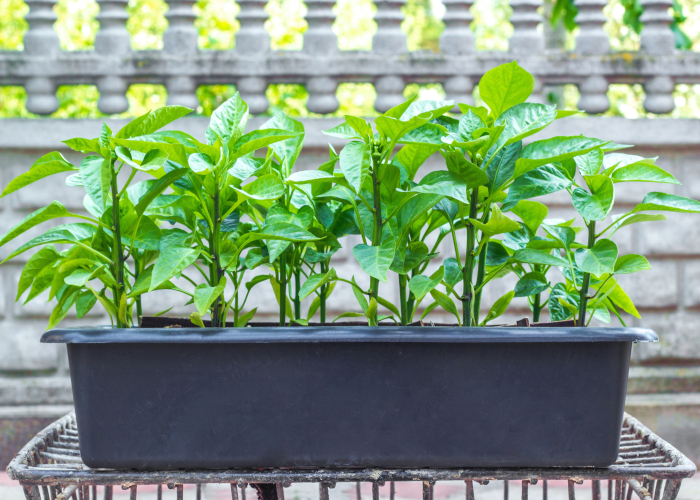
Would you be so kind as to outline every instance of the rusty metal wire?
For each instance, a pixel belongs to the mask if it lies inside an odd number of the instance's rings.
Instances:
[[[231,499],[236,500],[245,500],[245,488],[250,484],[275,483],[277,500],[284,500],[284,488],[296,482],[319,483],[319,500],[329,500],[329,490],[339,482],[355,482],[357,500],[362,500],[360,485],[364,482],[372,483],[372,500],[379,500],[379,487],[390,481],[390,500],[395,500],[395,481],[419,481],[423,483],[423,500],[433,500],[434,485],[437,481],[460,480],[465,482],[465,500],[476,500],[473,483],[486,484],[494,480],[504,480],[504,499],[509,500],[509,481],[521,481],[520,500],[529,500],[529,486],[543,480],[542,499],[547,500],[548,489],[547,480],[567,480],[569,500],[576,500],[576,486],[590,479],[593,500],[602,500],[600,480],[608,480],[606,500],[631,500],[633,494],[643,500],[676,500],[683,479],[692,476],[696,470],[695,465],[679,451],[656,435],[634,418],[626,414],[623,423],[619,456],[615,464],[606,468],[524,468],[400,469],[291,470],[287,469],[241,470],[148,471],[91,469],[84,465],[80,457],[78,432],[75,415],[71,413],[55,422],[42,431],[21,450],[8,466],[9,477],[22,483],[26,500],[97,500],[97,485],[104,486],[104,500],[112,500],[112,487],[117,486],[130,491],[130,500],[137,500],[138,485],[158,485],[158,500],[162,500],[162,485],[175,490],[178,500],[183,500],[183,484],[196,484],[196,500],[202,499],[202,483],[227,483],[231,485]]]

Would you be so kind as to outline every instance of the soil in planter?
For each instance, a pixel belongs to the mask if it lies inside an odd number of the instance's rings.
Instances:
[[[141,319],[140,328],[195,328],[198,327],[187,318],[159,317],[152,317],[146,316]],[[516,324],[504,325],[492,325],[496,327],[555,327],[568,328],[577,326],[576,322],[572,320],[554,322],[538,323],[530,323],[528,317],[516,322]],[[360,326],[367,326],[367,322],[345,322],[341,323],[309,323],[307,327]],[[459,324],[449,324],[418,321],[406,325],[413,327],[446,327],[459,328]],[[252,322],[245,327],[275,327],[279,326],[279,322]],[[383,322],[378,325],[381,327],[396,327],[397,325],[392,322]],[[205,327],[211,327],[211,322],[207,320],[203,320]],[[234,327],[233,322],[227,322],[225,326],[228,328]],[[296,323],[287,326],[298,327],[306,327]]]

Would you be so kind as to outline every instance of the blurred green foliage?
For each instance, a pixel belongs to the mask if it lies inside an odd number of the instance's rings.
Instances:
[[[198,0],[195,6],[200,49],[225,50],[235,48],[235,34],[240,26],[236,18],[240,8],[233,0]],[[95,18],[99,8],[94,0],[59,0],[55,8],[58,18],[55,27],[63,50],[91,50],[100,24]],[[334,8],[336,19],[333,26],[341,50],[370,50],[377,24],[372,20],[377,8],[371,0],[338,0]],[[443,29],[444,6],[440,0],[407,0],[402,10],[405,18],[401,28],[407,33],[407,50],[439,51],[439,39]],[[307,9],[302,0],[270,0],[265,8],[270,16],[265,26],[271,36],[271,47],[278,50],[297,50],[302,48],[307,24],[304,18]],[[507,50],[512,29],[508,0],[477,0],[472,9],[475,19],[473,26],[478,50]],[[160,49],[167,22],[164,15],[168,7],[164,0],[130,0],[127,8],[129,16],[127,26],[134,50]],[[605,26],[614,50],[629,51],[639,49],[638,28],[631,16],[635,0],[610,0],[605,12],[609,20]],[[61,86],[56,93],[61,106],[53,116],[59,118],[85,118],[102,116],[97,107],[100,92],[92,85]],[[23,0],[0,0],[0,50],[22,50],[22,39],[27,27],[24,17],[29,10]],[[269,113],[283,111],[293,117],[313,116],[306,108],[308,94],[303,86],[292,84],[270,85],[266,93],[270,106]],[[341,83],[337,91],[340,107],[336,114],[375,115],[373,104],[377,93],[369,83]],[[606,115],[633,117],[648,116],[643,109],[644,90],[638,85],[611,85],[608,94],[612,107]],[[678,0],[674,11],[677,24],[688,39],[686,45],[692,50],[700,50],[700,0]],[[166,104],[167,94],[162,85],[139,84],[131,86],[127,94],[131,109],[124,115],[133,116]],[[671,116],[700,118],[700,85],[679,85],[674,95],[677,107]],[[32,117],[25,109],[26,93],[21,86],[0,87],[0,117]],[[206,85],[196,90],[200,105],[198,113],[208,115],[236,91],[233,85]],[[441,84],[409,84],[404,91],[406,98],[417,93],[421,99],[444,98]],[[563,107],[575,109],[579,91],[571,84],[563,89]],[[570,37],[570,43],[578,32],[575,28]],[[479,100],[477,87],[474,97]]]

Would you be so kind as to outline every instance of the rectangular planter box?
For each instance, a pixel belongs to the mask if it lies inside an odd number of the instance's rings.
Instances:
[[[658,340],[654,331],[634,328],[556,328],[340,327],[315,328],[133,329],[86,328],[46,332],[41,341],[67,343],[82,459],[89,467],[151,469],[269,467],[369,467],[406,468],[608,466],[617,459],[632,342]]]

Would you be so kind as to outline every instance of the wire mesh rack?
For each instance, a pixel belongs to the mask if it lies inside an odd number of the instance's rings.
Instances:
[[[90,469],[81,460],[75,415],[71,413],[55,422],[42,431],[23,448],[8,466],[9,477],[21,483],[27,500],[97,500],[97,487],[102,486],[104,500],[112,500],[114,487],[130,490],[130,500],[137,500],[138,486],[157,485],[158,499],[162,497],[163,486],[176,491],[178,500],[183,500],[183,485],[195,484],[197,500],[201,500],[201,485],[206,484],[231,484],[231,500],[245,500],[245,488],[249,485],[257,488],[259,500],[284,500],[284,489],[295,483],[319,483],[319,500],[329,500],[329,488],[334,488],[337,483],[356,483],[357,500],[361,500],[360,483],[372,483],[372,500],[379,500],[379,487],[390,482],[390,500],[394,500],[396,482],[406,481],[423,482],[423,500],[433,500],[433,487],[437,481],[463,481],[465,485],[465,500],[475,500],[474,483],[485,484],[494,481],[503,481],[504,499],[509,500],[509,481],[520,481],[520,500],[529,500],[529,486],[542,482],[542,500],[548,500],[547,480],[567,480],[569,500],[576,500],[577,485],[591,480],[592,500],[630,500],[634,495],[643,500],[676,500],[682,481],[695,473],[696,467],[689,459],[634,418],[626,414],[623,422],[619,457],[615,464],[606,468],[484,468],[426,469],[304,469],[153,471]]]

